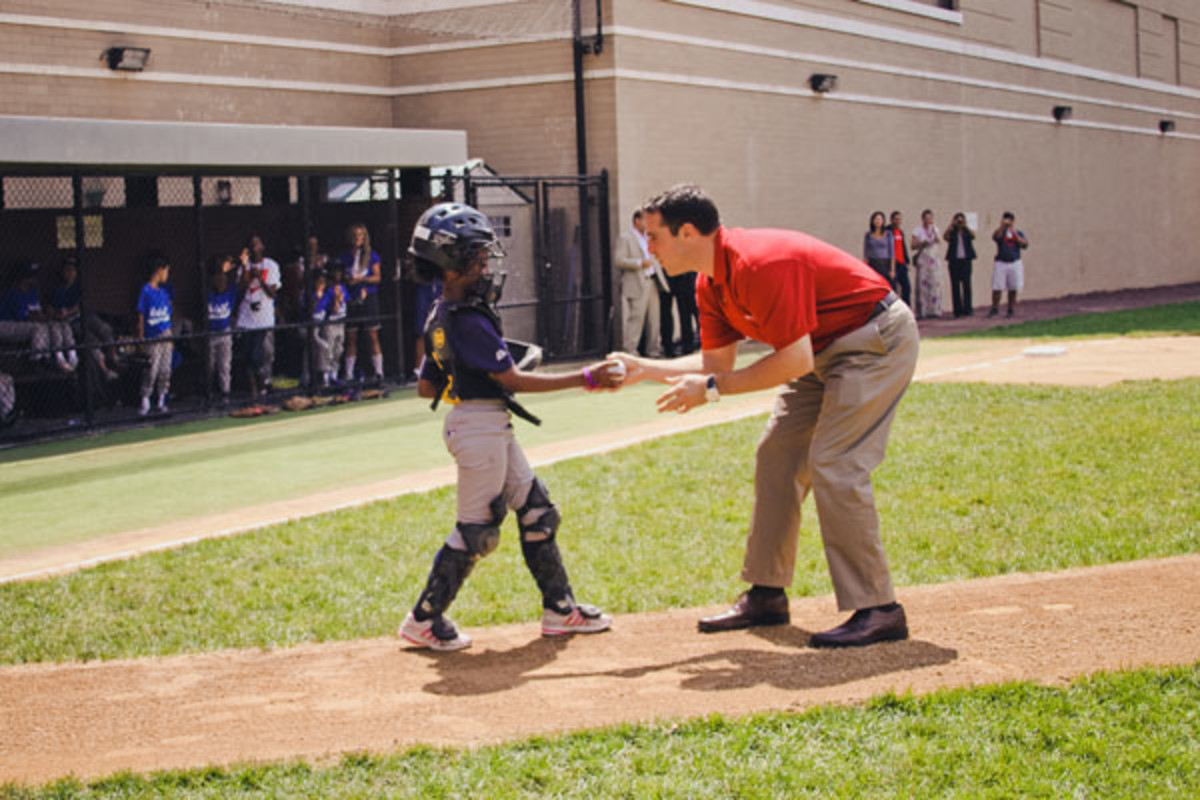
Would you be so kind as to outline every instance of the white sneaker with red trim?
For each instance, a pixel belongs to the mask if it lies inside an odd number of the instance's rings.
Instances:
[[[468,648],[472,642],[469,636],[458,631],[453,622],[447,617],[437,617],[424,621],[417,621],[410,610],[399,631],[401,638],[419,648],[426,648],[438,651],[453,651]]]
[[[569,613],[563,614],[551,609],[544,609],[542,620],[542,635],[548,637],[568,635],[580,633],[596,633],[608,630],[612,624],[612,617],[602,612],[596,606],[575,604]]]

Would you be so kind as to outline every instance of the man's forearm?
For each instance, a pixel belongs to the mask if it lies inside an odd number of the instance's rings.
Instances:
[[[654,359],[644,358],[640,360],[645,372],[645,379],[661,382],[666,382],[667,378],[688,374],[705,372],[705,362],[701,353],[694,353],[672,359]]]
[[[810,340],[807,336],[783,349],[774,351],[743,368],[716,373],[718,391],[723,395],[747,393],[768,389],[788,383],[801,377],[812,371],[814,363]]]

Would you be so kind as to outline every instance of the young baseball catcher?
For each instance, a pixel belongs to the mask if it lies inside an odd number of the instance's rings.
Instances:
[[[539,374],[518,367],[503,336],[496,307],[505,274],[489,271],[489,260],[504,255],[487,217],[474,208],[458,203],[440,203],[424,213],[415,227],[409,252],[416,260],[416,272],[423,280],[441,279],[444,292],[430,310],[424,329],[426,356],[419,372],[419,395],[454,405],[444,422],[444,440],[457,465],[457,523],[436,556],[425,587],[400,629],[400,636],[415,645],[445,651],[467,648],[472,641],[444,614],[477,561],[497,548],[501,524],[509,508],[516,513],[524,559],[542,595],[542,633],[547,637],[608,630],[612,619],[595,607],[576,603],[555,537],[561,517],[544,484],[534,474],[513,434],[512,414],[538,423],[513,397],[519,392],[544,392],[576,387],[588,389],[616,388],[625,375],[621,364],[603,361],[574,372]]]

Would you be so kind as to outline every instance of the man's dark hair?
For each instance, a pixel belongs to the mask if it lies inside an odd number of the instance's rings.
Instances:
[[[691,184],[681,184],[673,187],[647,201],[642,210],[648,213],[658,213],[673,236],[677,235],[682,225],[688,223],[692,224],[702,236],[715,232],[720,225],[719,213],[715,204],[699,186]]]
[[[643,216],[643,212],[640,208],[635,210],[634,210],[631,217],[631,221],[635,222]]]
[[[1015,221],[1015,216],[1011,211],[1007,211],[1002,214],[1002,219],[1010,219]]]
[[[890,219],[894,220],[897,216],[901,216],[902,212],[898,210],[895,210],[891,212],[889,219]]]

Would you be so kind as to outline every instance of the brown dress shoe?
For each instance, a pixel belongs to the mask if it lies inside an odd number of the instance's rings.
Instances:
[[[698,623],[698,630],[704,633],[721,632],[760,626],[782,625],[790,623],[790,615],[786,594],[782,592],[767,599],[755,594],[751,590],[742,594],[730,609],[718,615],[702,618]]]
[[[905,613],[902,606],[896,604],[894,609],[888,610],[878,607],[857,610],[846,623],[833,629],[811,635],[810,643],[811,647],[846,647],[863,646],[879,642],[904,640],[908,638],[908,632]]]

